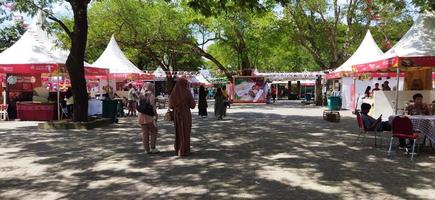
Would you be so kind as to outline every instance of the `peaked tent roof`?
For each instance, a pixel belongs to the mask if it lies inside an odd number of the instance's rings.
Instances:
[[[42,29],[41,25],[43,18],[42,13],[38,12],[37,16],[30,25],[27,30],[20,39],[7,49],[0,53],[0,72],[6,73],[10,72],[27,72],[32,71],[45,72],[49,72],[53,70],[54,65],[65,63],[66,58],[62,59],[58,53],[52,51],[54,47],[52,39],[48,33]]]
[[[401,62],[413,66],[435,66],[435,12],[427,12],[420,15],[416,20],[413,25],[397,44],[396,44],[380,58],[372,62],[366,61],[358,64],[353,67],[355,71],[369,71],[386,70],[392,67],[398,67]]]
[[[351,72],[352,70],[352,66],[356,64],[370,61],[374,61],[381,58],[384,54],[380,48],[378,46],[373,38],[372,34],[371,33],[369,29],[360,45],[351,57],[346,61],[339,67],[334,70],[334,71],[327,75],[327,79],[338,78],[340,78],[344,72]]]
[[[107,68],[109,69],[111,74],[144,74],[144,72],[139,69],[130,61],[128,59],[121,50],[115,39],[113,35],[112,36],[106,48],[102,54],[92,65],[99,68]]]
[[[37,14],[22,37],[10,47],[4,51],[0,53],[0,73],[45,73],[52,72],[61,65],[65,64],[69,54],[69,52],[56,46],[59,39],[42,28],[42,22],[45,20],[41,10]],[[97,77],[98,76],[107,76],[108,71],[96,68],[85,62],[85,74]]]

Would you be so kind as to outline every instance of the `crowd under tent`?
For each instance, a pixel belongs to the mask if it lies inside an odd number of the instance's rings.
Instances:
[[[375,108],[375,115],[381,115],[388,116],[392,114],[397,114],[398,110],[404,108],[404,102],[409,101],[415,93],[421,93],[425,96],[424,101],[428,103],[435,98],[432,86],[432,69],[435,65],[435,13],[431,12],[427,12],[420,15],[416,20],[413,25],[397,44],[396,44],[379,59],[372,62],[366,62],[354,65],[353,68],[355,72],[379,71],[384,72],[391,71],[396,72],[396,76],[399,77],[401,72],[405,72],[404,87],[405,91],[387,92],[379,92],[375,93],[375,98],[374,102]]]
[[[20,39],[10,47],[4,51],[0,53],[0,72],[2,79],[1,81],[6,90],[4,99],[4,103],[9,104],[8,112],[11,118],[18,117],[23,120],[51,120],[55,119],[55,112],[57,109],[58,119],[60,114],[59,108],[60,98],[60,92],[59,90],[61,77],[67,76],[65,65],[68,56],[68,52],[56,46],[58,40],[55,35],[50,34],[41,27],[44,19],[41,11],[39,11],[33,21]],[[85,64],[85,75],[87,79],[103,78],[107,78],[108,70],[96,68]],[[42,77],[57,77],[57,83],[55,88],[57,95],[51,95],[49,91],[39,93],[47,94],[42,97],[38,95],[34,95],[34,91],[38,88],[38,91],[47,90],[49,82],[43,82],[50,79]]]
[[[342,109],[355,109],[356,103],[361,95],[363,95],[368,85],[372,87],[378,82],[380,85],[386,81],[390,82],[390,87],[395,87],[396,81],[396,77],[394,74],[384,73],[368,74],[370,73],[354,73],[352,70],[353,65],[364,62],[371,61],[381,58],[384,54],[378,46],[372,36],[372,35],[369,29],[360,45],[350,58],[347,60],[340,66],[333,71],[325,75],[325,79],[332,83],[332,90],[336,91],[340,91],[340,95],[342,100]],[[365,76],[362,78],[358,77]]]
[[[100,56],[92,65],[96,67],[105,69],[109,69],[110,77],[110,86],[118,91],[123,90],[124,83],[134,80],[140,80],[145,81],[150,80],[154,80],[154,75],[145,73],[133,64],[125,55],[120,48],[118,44],[115,39],[113,34],[106,48]],[[103,82],[102,85],[106,85],[108,84]]]

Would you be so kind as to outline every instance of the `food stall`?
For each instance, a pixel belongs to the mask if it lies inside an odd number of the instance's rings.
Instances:
[[[273,87],[277,88],[276,93],[277,91],[276,97],[277,95],[278,99],[284,97],[286,94],[289,99],[295,100],[301,98],[304,91],[302,86],[303,83],[307,83],[315,81],[318,77],[323,75],[323,72],[297,72],[285,73],[267,72],[263,73],[255,72],[253,73],[257,76],[262,76],[266,77],[266,80],[270,80],[271,84],[269,88]],[[314,84],[314,90],[317,88]],[[297,84],[292,84],[294,82]]]
[[[38,12],[32,24],[29,25],[28,29],[19,40],[6,50],[0,53],[0,74],[4,77],[2,82],[5,84],[5,103],[8,104],[8,113],[10,118],[17,118],[23,120],[42,120],[44,121],[56,119],[56,113],[59,118],[60,112],[59,106],[60,100],[60,87],[59,89],[60,78],[65,70],[64,64],[68,56],[68,52],[61,49],[56,46],[57,38],[44,30],[42,26],[44,18],[42,12]],[[85,73],[88,78],[91,76],[107,76],[108,70],[103,70],[95,68],[89,66],[85,66]],[[49,93],[50,84],[43,85],[43,81],[53,76],[58,77],[56,87],[52,87],[56,92]]]
[[[386,72],[391,71],[396,72],[397,82],[401,82],[400,77],[401,72],[405,73],[405,77],[403,81],[404,89],[403,91],[398,90],[394,91],[379,91],[374,93],[374,116],[383,115],[383,120],[387,120],[388,116],[396,114],[405,107],[405,102],[411,100],[413,94],[420,93],[424,96],[423,101],[429,103],[434,100],[432,76],[432,69],[435,65],[435,39],[434,35],[435,23],[435,13],[428,12],[420,15],[416,20],[413,25],[397,44],[395,45],[380,58],[374,61],[357,64],[352,67],[355,72]]]
[[[143,84],[143,81],[153,81],[155,76],[151,73],[145,73],[133,64],[123,53],[115,39],[113,34],[105,50],[100,56],[92,65],[98,68],[109,69],[109,73],[110,73],[108,82],[103,79],[100,83],[100,87],[104,87],[108,85],[113,90],[121,97],[126,97],[128,92],[124,91],[125,85],[127,85],[131,82],[139,86]]]
[[[370,85],[373,86],[377,80],[371,79],[361,78],[356,74],[352,72],[352,66],[355,64],[367,61],[375,60],[379,58],[385,54],[382,51],[378,46],[372,36],[370,30],[368,30],[363,40],[357,49],[350,58],[346,61],[340,66],[333,71],[325,75],[325,79],[332,84],[332,89],[336,91],[340,91],[340,95],[342,102],[342,109],[355,109],[356,102],[359,95],[364,93],[366,86]]]

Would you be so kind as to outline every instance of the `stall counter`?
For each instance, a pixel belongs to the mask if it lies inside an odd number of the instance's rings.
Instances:
[[[56,114],[55,116],[56,110],[56,104],[47,104],[28,102],[17,102],[16,106],[17,114],[17,118],[24,121],[48,121],[55,120]]]

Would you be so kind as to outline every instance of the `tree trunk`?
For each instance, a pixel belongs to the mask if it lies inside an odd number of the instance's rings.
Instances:
[[[316,80],[315,84],[316,84],[315,90],[316,88],[315,94],[315,98],[317,99],[315,99],[317,107],[318,106],[322,106],[323,104],[322,90],[322,86],[321,82],[322,78],[320,75]]]
[[[87,40],[88,27],[87,14],[87,9],[88,1],[70,1],[73,10],[74,16],[74,24],[73,31],[71,35],[71,44],[70,53],[66,62],[66,67],[68,71],[71,82],[73,96],[74,100],[73,111],[73,121],[80,122],[84,122],[88,120],[88,98],[85,75],[84,70],[84,59]]]
[[[246,69],[251,69],[251,64],[246,46],[243,35],[239,29],[238,31],[237,27],[235,30],[236,36],[238,40],[238,46],[236,50],[239,54],[241,59],[241,67],[242,71]]]

